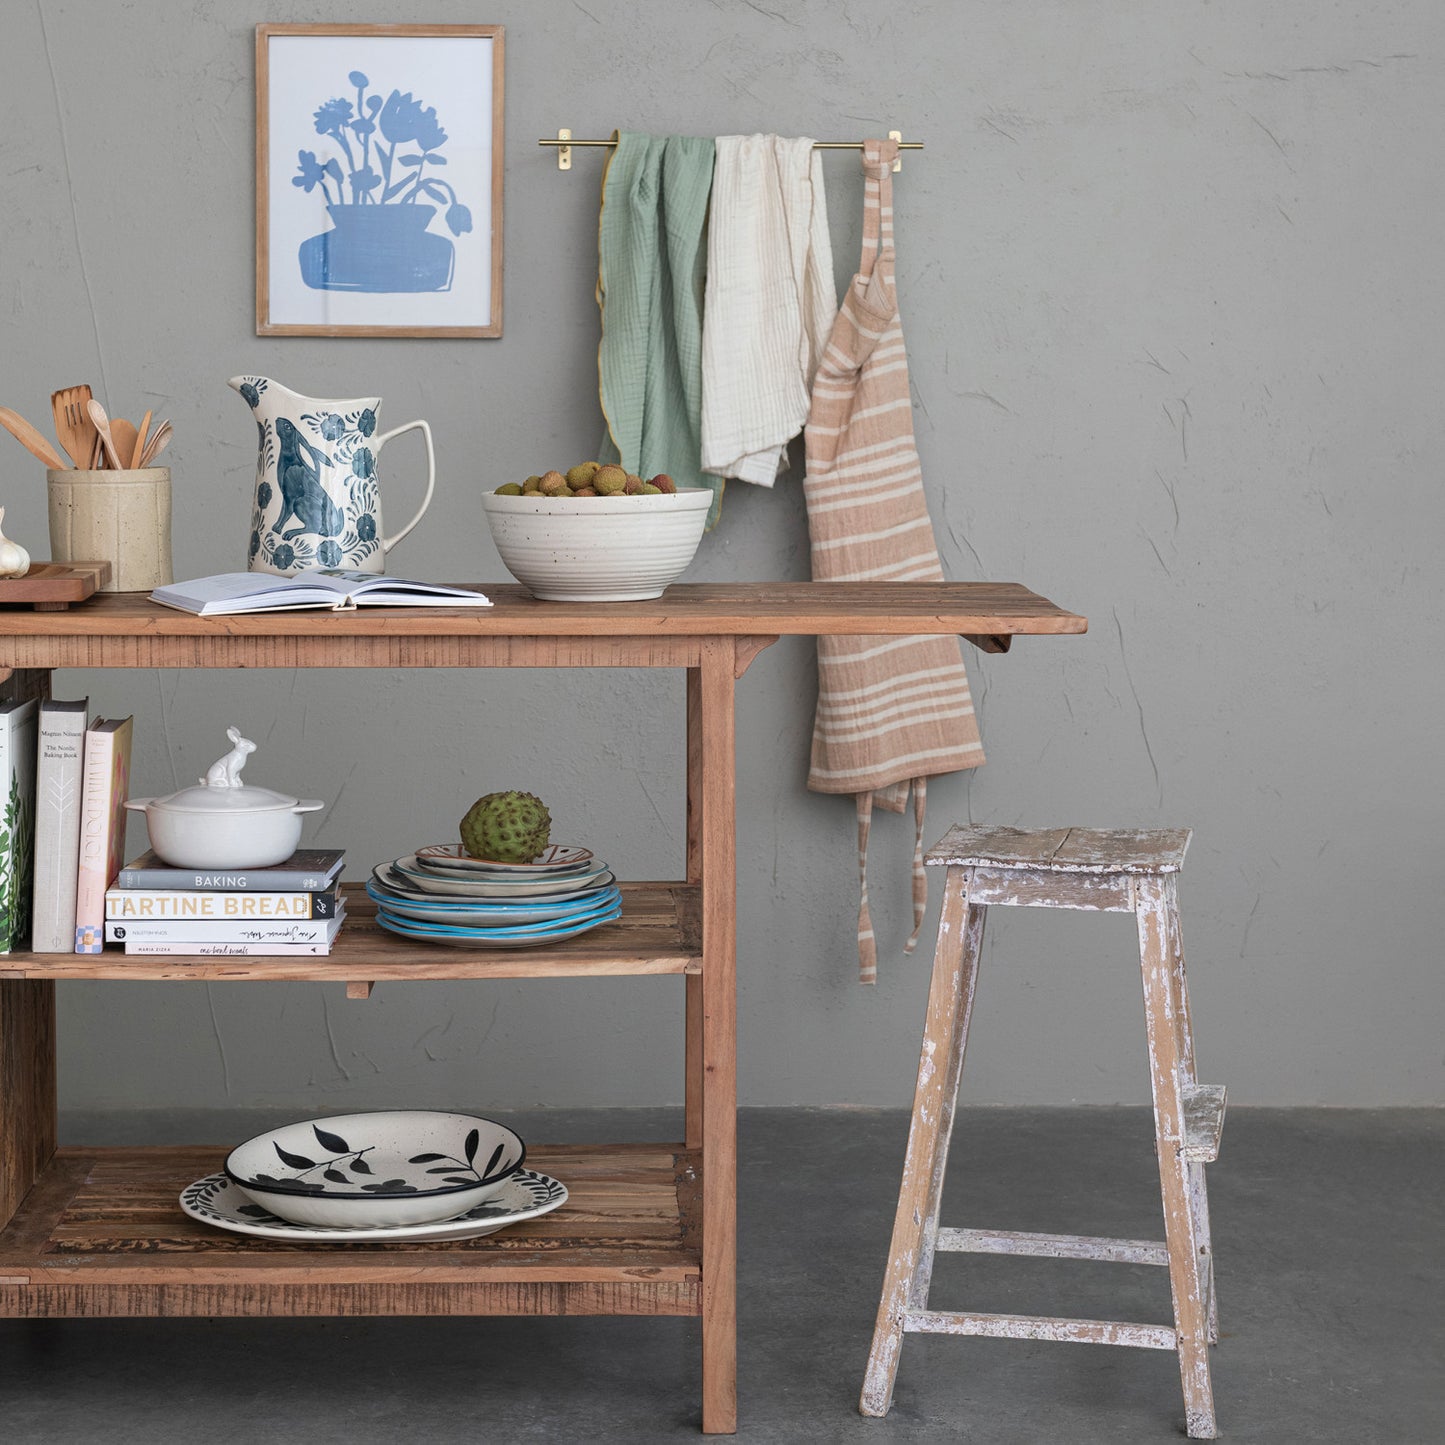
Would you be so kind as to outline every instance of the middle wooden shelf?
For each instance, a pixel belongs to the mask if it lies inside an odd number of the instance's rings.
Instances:
[[[404,939],[376,925],[374,904],[360,885],[345,885],[347,914],[330,955],[288,957],[129,956],[116,946],[100,954],[40,954],[25,952],[0,955],[0,978],[119,980],[302,981],[353,983],[478,978],[567,977],[692,974],[701,970],[701,889],[693,883],[620,883],[623,901],[622,918],[574,938],[536,948],[453,948]]]

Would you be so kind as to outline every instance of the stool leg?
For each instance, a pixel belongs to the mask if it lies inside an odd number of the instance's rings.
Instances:
[[[906,1309],[924,1307],[931,1278],[939,1208],[955,1105],[973,1003],[986,909],[966,903],[966,869],[948,868],[908,1144],[885,1281],[859,1405],[861,1415],[882,1417],[890,1408],[903,1337],[903,1317]]]
[[[1195,1059],[1182,932],[1176,898],[1172,897],[1165,907],[1165,926],[1178,1000],[1175,1023],[1181,1078],[1190,1085],[1198,1083]],[[1188,1167],[1190,1204],[1199,1251],[1200,1286],[1208,1301],[1208,1340],[1213,1345],[1219,1338],[1218,1314],[1205,1168],[1204,1162],[1191,1161]]]
[[[1173,876],[1151,875],[1137,882],[1137,917],[1154,1106],[1156,1138],[1175,1324],[1188,1436],[1212,1439],[1217,1435],[1208,1352],[1208,1320],[1201,1279],[1200,1246],[1189,1164],[1182,1156],[1184,1137],[1182,1097],[1185,1070],[1193,1064],[1182,1057],[1180,970],[1176,969],[1171,934],[1177,939],[1177,898]]]

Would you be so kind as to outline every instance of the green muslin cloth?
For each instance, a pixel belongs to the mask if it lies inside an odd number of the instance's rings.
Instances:
[[[723,481],[701,471],[701,350],[707,245],[707,211],[714,166],[713,139],[620,132],[603,177],[597,298],[602,317],[599,368],[600,402],[608,426],[598,460],[615,461],[645,478],[665,471],[679,487],[709,487],[714,493],[707,526],[717,522]]]

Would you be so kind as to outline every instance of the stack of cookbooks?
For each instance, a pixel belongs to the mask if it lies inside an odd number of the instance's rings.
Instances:
[[[341,850],[299,850],[283,863],[267,868],[211,872],[170,867],[150,851],[121,869],[114,886],[105,893],[105,941],[124,943],[126,954],[216,956],[328,955],[346,912],[339,881],[344,859]]]

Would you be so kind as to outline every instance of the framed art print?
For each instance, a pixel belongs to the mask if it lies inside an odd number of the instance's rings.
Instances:
[[[503,27],[487,25],[261,24],[256,36],[256,328],[259,335],[443,337],[499,337],[502,333]]]

